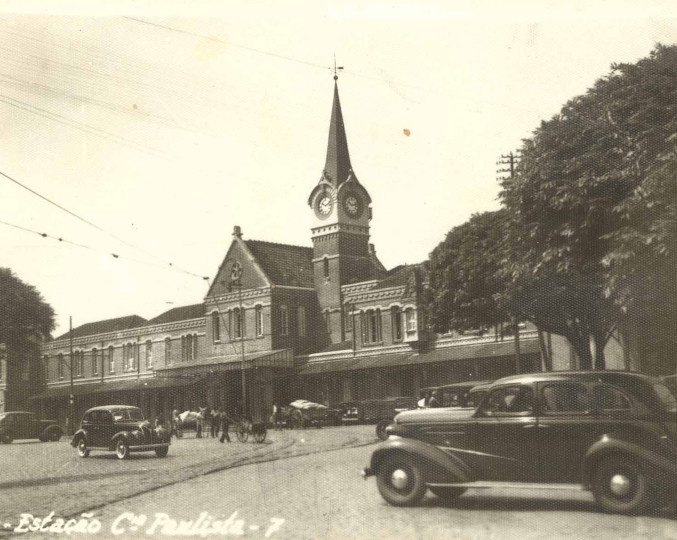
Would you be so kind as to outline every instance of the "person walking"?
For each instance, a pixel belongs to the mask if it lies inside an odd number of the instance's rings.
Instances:
[[[224,443],[224,440],[226,440],[230,443],[231,441],[229,435],[229,430],[230,426],[233,422],[229,415],[224,410],[220,410],[221,426],[222,433],[220,439],[219,439],[221,443]]]
[[[221,422],[221,412],[219,407],[213,407],[211,411],[211,438],[218,438],[219,430]]]
[[[275,430],[282,430],[282,411],[280,407],[277,402],[273,404],[273,421]]]
[[[173,435],[181,439],[183,435],[181,427],[181,419],[178,410],[174,409],[172,413],[171,426],[171,432],[170,437]]]

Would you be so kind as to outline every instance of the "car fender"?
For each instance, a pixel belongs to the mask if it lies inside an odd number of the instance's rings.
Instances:
[[[436,482],[467,482],[472,480],[472,470],[461,459],[444,451],[433,445],[414,439],[392,437],[379,445],[372,455],[371,460],[371,470],[377,472],[380,464],[385,459],[393,455],[404,454],[414,459],[425,468],[427,474],[432,475]]]
[[[116,433],[111,439],[109,447],[110,450],[114,450],[118,440],[123,438],[128,444],[132,444],[129,442],[134,439],[130,431],[125,430]]]
[[[78,441],[80,438],[84,438],[86,443],[88,447],[89,445],[89,439],[85,430],[81,429],[79,429],[73,436],[71,439],[70,443],[72,447],[76,448],[77,446]]]
[[[57,431],[63,435],[63,431],[61,427],[59,425],[55,424],[50,424],[42,429],[41,436],[44,437],[48,436],[49,434],[54,432]]]
[[[582,471],[582,485],[590,488],[595,468],[602,459],[612,455],[622,455],[635,459],[642,464],[650,475],[660,482],[672,485],[677,481],[677,464],[667,456],[642,446],[631,441],[625,440],[616,436],[607,434],[603,436],[590,447],[583,458]]]

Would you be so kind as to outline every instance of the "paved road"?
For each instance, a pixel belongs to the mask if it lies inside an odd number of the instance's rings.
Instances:
[[[604,514],[597,509],[591,496],[585,492],[525,492],[518,490],[479,490],[468,492],[453,504],[446,504],[429,494],[420,508],[396,508],[388,505],[381,499],[373,479],[363,481],[357,472],[367,461],[373,447],[369,446],[318,453],[239,467],[176,484],[98,509],[96,515],[107,535],[117,532],[124,538],[148,537],[169,538],[178,532],[179,520],[197,522],[202,514],[201,525],[193,523],[194,532],[221,519],[220,530],[234,534],[241,531],[245,537],[284,539],[351,539],[357,538],[418,539],[442,538],[447,539],[596,539],[677,538],[677,522],[667,510],[657,516],[627,517]]]
[[[241,464],[307,454],[337,448],[368,444],[376,441],[374,426],[352,426],[348,427],[282,431],[270,431],[264,444],[234,442],[221,444],[215,439],[197,439],[189,437],[173,442],[167,457],[159,460],[154,453],[132,454],[129,460],[119,461],[112,452],[93,452],[88,459],[80,458],[65,439],[57,443],[41,443],[34,441],[22,441],[0,446],[0,534],[6,533],[5,524],[17,525],[20,513],[30,513],[36,516],[46,515],[51,511],[62,517],[76,516],[89,508],[96,508],[159,487],[197,477],[203,482],[210,482],[205,474]]]

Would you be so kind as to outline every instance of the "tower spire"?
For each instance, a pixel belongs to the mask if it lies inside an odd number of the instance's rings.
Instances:
[[[334,77],[334,93],[330,124],[326,160],[324,171],[327,178],[336,188],[348,179],[352,171],[348,149],[347,141],[338,90],[336,70],[341,69],[335,66]]]

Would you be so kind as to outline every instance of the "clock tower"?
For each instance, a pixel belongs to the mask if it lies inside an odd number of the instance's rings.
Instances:
[[[376,279],[376,272],[369,244],[369,222],[371,218],[371,199],[366,189],[361,185],[352,169],[335,75],[334,92],[325,165],[318,183],[311,192],[308,203],[312,211],[311,231],[313,247],[314,280],[320,306],[325,318],[331,342],[337,343],[345,339],[344,319],[341,292],[341,285]]]

